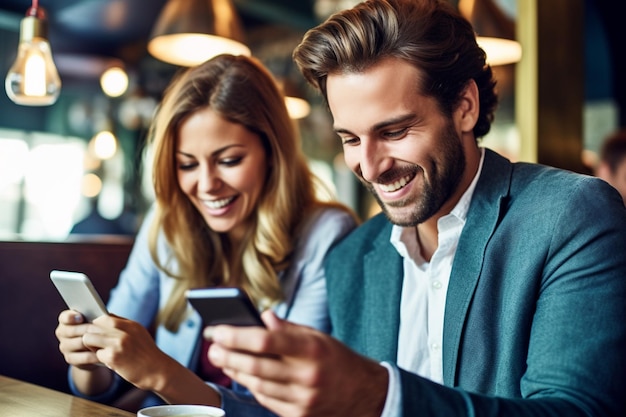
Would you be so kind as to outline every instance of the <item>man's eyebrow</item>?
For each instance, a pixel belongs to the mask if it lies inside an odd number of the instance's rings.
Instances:
[[[376,124],[372,127],[371,131],[375,131],[383,129],[387,127],[392,126],[403,123],[413,120],[417,119],[417,115],[414,113],[410,113],[395,117],[391,119],[380,122]],[[333,130],[338,134],[351,134],[350,130],[339,127],[334,127]]]
[[[351,132],[349,130],[337,127],[334,127],[333,129],[335,133],[340,134],[351,134]]]

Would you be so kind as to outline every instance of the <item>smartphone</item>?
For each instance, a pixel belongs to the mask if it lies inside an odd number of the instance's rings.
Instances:
[[[187,299],[200,315],[203,321],[203,326],[211,326],[221,324],[226,324],[240,326],[264,326],[258,311],[244,291],[238,288],[208,288],[206,289],[191,289],[186,292]]]
[[[89,323],[97,317],[108,314],[106,307],[89,278],[84,273],[56,270],[50,271],[50,278],[62,297],[69,309],[76,311],[82,314]]]

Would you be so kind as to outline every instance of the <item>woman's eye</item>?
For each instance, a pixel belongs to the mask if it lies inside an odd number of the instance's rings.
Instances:
[[[228,158],[224,158],[219,161],[220,164],[228,167],[238,165],[241,161],[244,158],[242,157],[230,157]]]
[[[194,169],[198,164],[195,162],[180,162],[179,160],[178,165],[178,169],[184,171],[186,171]]]

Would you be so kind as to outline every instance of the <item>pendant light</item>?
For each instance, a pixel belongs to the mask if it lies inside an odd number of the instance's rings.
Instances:
[[[243,32],[235,8],[230,0],[168,0],[155,25],[148,46],[148,51],[156,58],[175,65],[184,66],[195,66],[221,53],[229,53],[235,55],[251,55],[250,49],[242,43],[243,39]]]
[[[20,25],[20,38],[16,60],[10,69],[5,80],[5,87],[8,97],[17,104],[28,106],[43,106],[53,104],[58,98],[61,88],[61,81],[52,58],[51,48],[47,39],[47,22],[44,9],[38,6],[38,0],[33,0],[32,5],[28,10]]]
[[[515,35],[515,21],[506,14],[498,4],[496,4],[496,0],[458,0],[458,8],[461,14],[469,21],[477,32],[476,40],[478,45],[485,51],[486,55],[487,63],[492,66],[496,66],[512,64],[519,62],[522,57],[522,45],[514,39]]]
[[[311,108],[309,103],[305,99],[293,96],[285,96],[285,102],[290,118],[295,120],[304,118],[310,114]]]
[[[299,90],[294,82],[286,77],[277,77],[277,83],[284,96],[287,109],[290,118],[295,120],[304,118],[310,114],[311,109],[310,105]]]
[[[522,48],[520,43],[514,40],[496,37],[478,36],[476,38],[477,44],[484,50],[487,58],[487,63],[492,66],[497,66],[517,63],[521,60],[522,54]]]

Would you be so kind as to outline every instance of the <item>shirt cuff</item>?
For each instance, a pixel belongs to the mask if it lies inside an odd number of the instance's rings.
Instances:
[[[76,386],[71,374],[72,366],[70,365],[67,372],[70,391],[73,395],[81,398],[101,403],[108,404],[112,401],[119,395],[117,391],[120,387],[123,381],[121,377],[117,373],[113,372],[113,378],[112,382],[108,388],[102,393],[95,395],[87,395],[82,393]]]
[[[229,389],[213,383],[205,382],[219,393],[221,397],[221,403],[220,407],[225,411],[227,416],[244,416],[267,417],[276,417],[276,415],[263,407],[257,402],[249,391],[235,382],[233,382],[233,389]]]
[[[387,389],[387,396],[381,417],[392,417],[401,415],[402,397],[400,386],[400,376],[398,368],[386,362],[379,363],[387,369],[389,376],[389,383]]]

